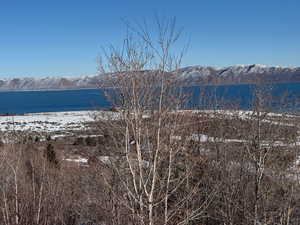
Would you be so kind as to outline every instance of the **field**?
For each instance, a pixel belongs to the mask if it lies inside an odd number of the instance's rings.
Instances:
[[[141,187],[141,201],[147,201],[147,193],[151,185],[139,180],[153,178],[153,169],[157,168],[158,174],[156,199],[157,203],[155,220],[161,221],[165,214],[159,214],[166,203],[168,210],[175,210],[177,217],[170,217],[170,224],[176,223],[186,217],[181,217],[182,213],[191,212],[196,216],[193,220],[203,224],[220,224],[219,221],[232,221],[236,224],[251,224],[254,218],[253,211],[259,217],[275,225],[279,214],[281,219],[290,220],[290,224],[298,224],[300,205],[296,202],[300,197],[299,193],[300,157],[300,116],[296,115],[249,111],[227,110],[179,110],[168,112],[164,115],[160,132],[161,140],[157,143],[157,112],[144,111],[139,117],[140,130],[139,136],[134,129],[127,129],[127,124],[133,127],[137,120],[134,113],[130,115],[120,111],[86,111],[42,113],[0,117],[1,145],[0,165],[2,184],[1,189],[4,194],[0,199],[0,203],[7,212],[3,215],[2,220],[13,219],[16,212],[22,213],[21,221],[53,221],[57,224],[77,224],[95,221],[91,224],[108,224],[115,223],[134,224],[144,212],[138,211],[133,214],[127,214],[133,209],[139,209],[136,201],[128,196],[138,194],[134,186],[141,182],[146,186]],[[156,168],[154,164],[155,151],[158,156]],[[163,194],[167,188],[173,190],[167,195]],[[185,202],[180,208],[176,203]],[[126,118],[133,118],[130,124]]]

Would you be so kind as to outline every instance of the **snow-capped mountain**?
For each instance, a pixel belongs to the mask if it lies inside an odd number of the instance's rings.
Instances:
[[[56,77],[34,78],[22,78],[4,79],[0,79],[0,90],[49,90],[72,89],[96,88],[99,87],[99,82],[100,78],[96,75],[91,76],[71,77]]]
[[[270,67],[263,65],[254,64],[252,65],[240,65],[225,67],[194,66],[183,68],[178,71],[178,76],[180,80],[193,84],[195,83],[208,84],[236,84],[247,83],[262,82],[267,83],[290,82],[300,82],[300,67],[282,67],[276,66]]]
[[[235,84],[259,82],[277,83],[280,82],[300,82],[300,67],[270,67],[262,65],[252,64],[254,65],[239,65],[227,67],[196,66],[187,67],[174,71],[178,80],[179,81],[186,85],[211,84]],[[0,90],[48,90],[71,89],[98,88],[101,82],[101,77],[98,75],[90,75],[92,76],[70,77],[56,77],[34,78],[28,78],[0,79]]]

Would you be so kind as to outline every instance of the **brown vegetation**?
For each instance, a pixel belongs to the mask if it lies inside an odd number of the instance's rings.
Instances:
[[[12,134],[10,142],[3,143],[0,147],[0,223],[5,225],[42,224],[72,225],[89,224],[113,224],[117,225],[130,224],[168,225],[179,224],[233,225],[240,224],[251,225],[270,224],[293,225],[299,224],[299,186],[297,160],[299,156],[299,124],[295,118],[281,114],[275,118],[269,111],[269,97],[260,89],[255,93],[252,112],[243,112],[238,110],[226,111],[182,111],[186,98],[179,90],[172,87],[177,83],[168,72],[177,68],[181,60],[181,54],[177,57],[172,54],[172,46],[178,38],[174,20],[157,21],[158,35],[155,41],[144,26],[134,28],[129,24],[129,29],[132,33],[127,36],[122,51],[111,48],[105,55],[106,68],[119,76],[106,79],[118,90],[107,90],[107,98],[116,105],[117,112],[99,112],[93,128],[97,135],[70,137],[56,141],[49,137],[45,141]],[[146,71],[150,67],[154,70],[150,73],[138,73],[135,71]],[[78,160],[83,156],[90,159],[85,162]]]

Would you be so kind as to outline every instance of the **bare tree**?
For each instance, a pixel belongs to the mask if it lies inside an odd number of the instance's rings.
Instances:
[[[193,170],[197,164],[188,159],[189,151],[189,142],[186,138],[185,115],[180,111],[185,103],[185,96],[177,86],[178,82],[173,71],[179,68],[184,51],[178,51],[174,48],[181,34],[181,29],[177,30],[175,19],[160,20],[156,18],[155,22],[156,32],[151,32],[147,22],[131,24],[126,22],[128,33],[120,50],[112,46],[104,51],[100,66],[105,81],[105,85],[114,88],[106,90],[106,97],[119,109],[115,120],[107,120],[100,122],[101,132],[111,140],[110,155],[114,151],[114,156],[110,157],[109,169],[110,179],[112,174],[118,175],[120,193],[114,192],[120,203],[130,211],[132,216],[132,223],[153,225],[157,223],[166,224],[187,224],[201,217],[212,200],[216,190],[209,190],[209,195],[201,189],[202,178],[191,181]],[[103,176],[111,190],[115,190],[106,172]],[[116,152],[118,152],[119,160],[116,160]]]

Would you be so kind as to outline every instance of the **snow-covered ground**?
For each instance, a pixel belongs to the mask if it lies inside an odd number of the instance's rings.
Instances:
[[[93,114],[96,112],[92,111],[73,111],[71,112],[57,112],[39,113],[29,114],[14,116],[0,116],[0,131],[9,131],[14,130],[19,131],[23,131],[27,130],[32,131],[47,131],[54,132],[52,131],[71,130],[77,130],[84,129],[84,123],[89,122],[94,120]]]
[[[116,119],[120,118],[118,112],[100,111],[71,111],[67,112],[59,112],[37,113],[27,114],[23,115],[9,116],[0,116],[0,131],[7,131],[11,130],[22,131],[29,130],[27,131],[48,132],[75,130],[81,130],[85,128],[85,123],[93,121],[97,118],[108,119]],[[242,111],[218,110],[214,111],[210,110],[183,110],[178,112],[187,113],[204,113],[213,118],[219,116],[227,118],[238,118],[246,120],[251,119],[253,112],[251,111]],[[272,117],[275,118],[282,115],[280,114],[270,113],[267,120],[266,118],[262,121],[281,125],[294,126],[295,124],[286,122],[272,121]],[[290,115],[284,115],[284,118],[288,118],[291,119],[298,116]],[[150,116],[146,114],[142,118],[147,118]]]
[[[218,118],[234,119],[251,120],[255,119],[256,115],[256,112],[247,110],[188,110],[189,112],[194,113],[203,113],[210,117],[211,118],[217,117]],[[295,126],[294,122],[292,121],[295,119],[299,119],[300,117],[299,115],[285,114],[279,113],[265,112],[261,112],[260,114],[264,118],[260,121],[262,122],[276,125],[287,126]],[[181,112],[185,112],[183,109]],[[289,122],[285,122],[289,120],[291,121]]]
[[[187,137],[187,140],[190,140],[200,142],[217,142],[232,143],[230,142],[238,143],[242,143],[247,142],[247,140],[235,139],[223,139],[215,137],[211,137],[207,135],[203,134],[192,134],[191,136]],[[182,140],[182,137],[180,136],[172,136],[171,138],[174,140]]]

